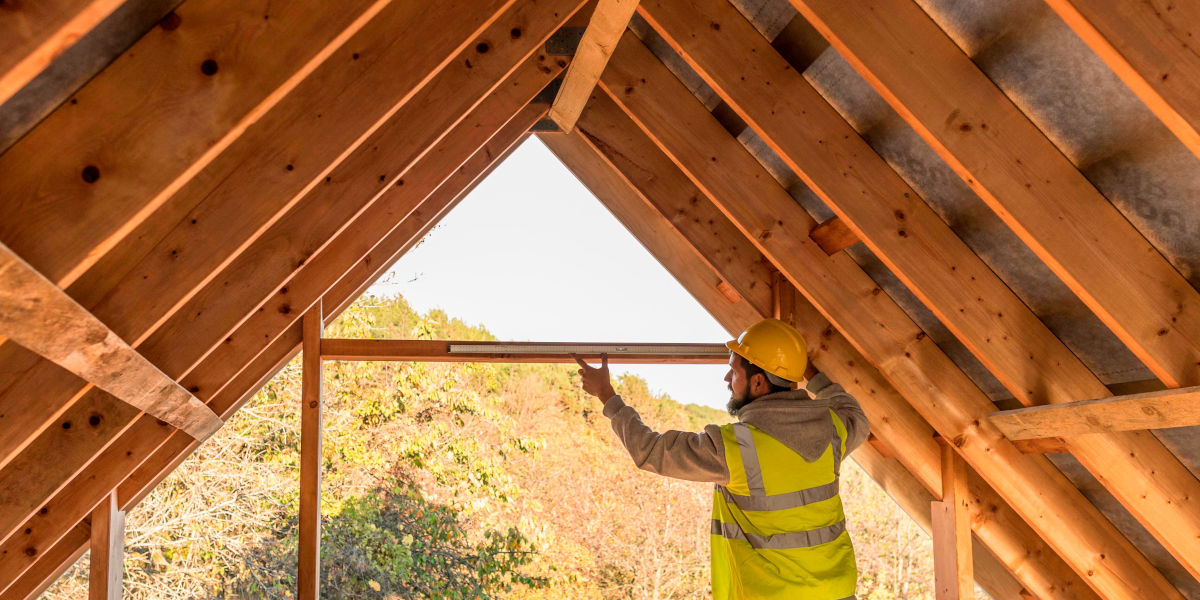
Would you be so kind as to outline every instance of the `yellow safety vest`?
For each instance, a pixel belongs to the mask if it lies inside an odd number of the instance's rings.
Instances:
[[[714,600],[756,600],[760,599],[823,600],[853,599],[856,590],[857,570],[851,540],[845,530],[845,518],[838,490],[840,463],[845,451],[846,429],[840,419],[830,410],[836,436],[816,462],[808,462],[791,449],[751,424],[737,423],[721,427],[730,483],[715,488],[711,535],[712,584]]]

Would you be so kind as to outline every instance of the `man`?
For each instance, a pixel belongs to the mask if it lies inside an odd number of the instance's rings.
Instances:
[[[605,356],[600,368],[591,367],[577,357],[584,390],[604,401],[603,413],[639,468],[678,479],[716,483],[711,534],[712,583],[714,600],[748,599],[842,600],[855,595],[857,572],[838,489],[841,460],[867,438],[869,423],[855,399],[808,364],[806,340],[794,327],[774,318],[758,322],[726,345],[731,351],[727,381],[731,394],[727,408],[740,422],[723,426],[707,425],[702,433],[652,431],[613,390]],[[806,390],[792,389],[794,382],[807,380]]]

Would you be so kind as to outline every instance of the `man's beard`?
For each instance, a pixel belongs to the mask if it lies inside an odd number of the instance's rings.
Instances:
[[[741,409],[750,403],[753,399],[749,397],[748,392],[743,398],[739,398],[734,395],[732,389],[730,388],[731,395],[729,400],[727,403],[727,411],[732,416],[737,416]]]

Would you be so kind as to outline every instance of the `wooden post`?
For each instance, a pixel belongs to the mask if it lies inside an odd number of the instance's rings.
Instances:
[[[942,501],[932,503],[932,525],[935,566],[935,599],[940,600],[968,600],[973,598],[972,543],[968,500],[966,464],[953,447],[943,441],[941,448],[942,482]]]
[[[319,598],[320,564],[320,503],[322,408],[322,362],[320,348],[323,325],[322,304],[319,300],[303,317],[301,433],[299,531],[297,582],[299,600],[315,600]]]
[[[91,517],[91,542],[89,584],[89,600],[119,600],[122,595],[122,584],[125,513],[118,508],[116,493],[113,492],[93,510]]]

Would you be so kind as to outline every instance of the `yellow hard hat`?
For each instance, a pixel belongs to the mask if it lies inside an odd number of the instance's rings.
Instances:
[[[773,318],[767,318],[751,326],[739,335],[737,339],[726,343],[728,349],[775,376],[794,382],[803,380],[807,362],[807,342],[799,331],[783,321]]]

